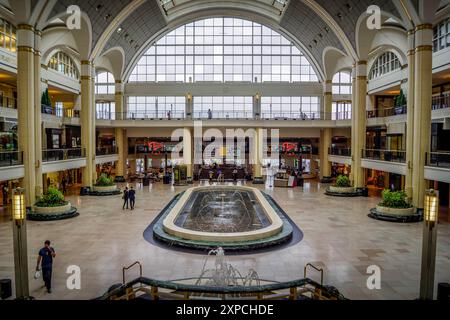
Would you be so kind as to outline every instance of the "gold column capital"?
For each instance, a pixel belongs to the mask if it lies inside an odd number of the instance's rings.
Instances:
[[[362,80],[366,81],[367,80],[367,76],[357,76],[356,79],[358,80]]]
[[[119,91],[116,91],[115,94],[116,96],[120,96],[123,95],[123,92]]]
[[[17,30],[26,30],[30,31],[35,32],[35,28],[33,26],[26,24],[20,24],[17,26]]]
[[[18,46],[17,49],[18,52],[25,52],[34,54],[35,51],[34,48],[33,48],[29,46]]]
[[[411,29],[407,31],[407,35],[409,36],[414,35],[416,31],[414,30],[416,29]]]
[[[92,61],[86,60],[82,60],[81,63],[81,65],[84,65],[93,66],[93,65]]]
[[[422,30],[433,30],[433,25],[431,24],[422,24],[417,26],[416,25],[415,32]]]
[[[433,50],[433,46],[431,45],[423,45],[416,47],[415,52],[415,53],[424,52],[432,52]]]
[[[332,80],[326,80],[325,83],[328,84],[332,84]]]
[[[356,64],[359,65],[367,65],[367,61],[363,60],[358,61]]]
[[[118,84],[122,84],[123,83],[122,80],[115,80],[115,83]]]
[[[34,32],[36,36],[41,37],[42,37],[42,31],[38,30],[35,30]]]
[[[324,92],[324,95],[327,96],[332,96],[333,95],[332,92]]]
[[[80,78],[83,82],[83,80],[90,81],[93,79],[91,76],[81,76]]]
[[[415,54],[415,50],[408,50],[407,55],[408,56],[413,56]]]

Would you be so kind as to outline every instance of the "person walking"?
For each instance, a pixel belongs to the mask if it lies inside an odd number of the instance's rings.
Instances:
[[[40,270],[40,266],[41,267],[43,279],[48,293],[52,293],[52,288],[51,284],[52,272],[53,260],[56,255],[55,250],[50,246],[51,242],[48,240],[46,240],[42,249],[40,249],[37,262],[36,271]]]
[[[129,198],[131,209],[132,210],[134,210],[135,204],[135,191],[132,186],[131,189],[129,191]]]
[[[212,113],[211,109],[208,109],[208,119],[211,120],[212,118]]]
[[[269,188],[272,188],[274,183],[274,170],[269,162],[266,169],[267,179],[269,184]]]
[[[129,191],[128,187],[126,187],[123,193],[123,197],[122,198],[124,201],[123,206],[123,210],[125,210],[125,205],[127,210],[129,209]]]
[[[7,183],[6,182],[3,186],[2,190],[3,196],[3,206],[7,206],[8,202],[8,198],[9,190]]]
[[[65,196],[66,193],[67,181],[65,177],[65,175],[62,179],[61,183],[62,185],[62,191]]]

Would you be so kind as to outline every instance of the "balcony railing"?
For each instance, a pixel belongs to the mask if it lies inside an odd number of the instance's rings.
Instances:
[[[4,151],[0,152],[0,167],[7,167],[21,165],[23,164],[23,152],[15,151],[9,151],[3,152]]]
[[[96,151],[96,155],[99,156],[115,155],[118,154],[118,148],[116,147],[103,147],[101,148],[97,148]]]
[[[194,112],[193,117],[196,119],[208,119],[212,120],[223,119],[253,119],[254,117],[254,113],[252,112],[244,112],[237,111],[223,112],[219,112],[213,111],[210,117],[207,111],[205,112]]]
[[[70,149],[55,149],[43,150],[43,162],[50,162],[67,160],[85,158],[86,154],[85,149],[79,148],[74,148]]]
[[[0,96],[0,107],[12,109],[17,109],[18,103],[17,105],[17,100],[16,98],[6,97]]]
[[[432,100],[432,110],[436,110],[448,108],[450,107],[450,93],[448,93],[437,97],[433,97]]]
[[[351,148],[330,148],[329,151],[329,155],[340,156],[350,157],[351,155]]]
[[[396,150],[385,150],[365,149],[367,150],[363,150],[363,158],[367,159],[384,161],[391,162],[395,162],[402,163],[406,162],[406,151]]]
[[[320,112],[315,113],[313,112],[273,112],[271,113],[262,113],[261,116],[262,119],[273,119],[277,120],[281,119],[300,120],[318,120],[325,119],[325,115],[320,113]]]
[[[427,165],[430,166],[435,167],[450,168],[450,152],[433,152],[431,153],[427,153]]]
[[[380,109],[369,111],[367,113],[367,118],[376,118],[389,117],[399,115],[407,114],[407,106],[405,105],[401,106],[387,109]]]

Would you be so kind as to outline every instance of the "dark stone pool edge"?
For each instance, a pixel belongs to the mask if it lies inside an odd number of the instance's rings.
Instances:
[[[204,254],[210,250],[220,246],[230,255],[234,255],[265,252],[273,250],[278,250],[292,246],[300,242],[303,238],[303,233],[298,227],[275,201],[267,194],[263,192],[262,193],[283,222],[283,231],[277,235],[266,239],[255,241],[227,243],[229,244],[212,242],[196,241],[187,240],[172,236],[164,232],[162,225],[163,221],[173,207],[184,193],[184,191],[174,197],[169,203],[145,230],[143,235],[145,240],[154,245],[168,249],[197,254]]]

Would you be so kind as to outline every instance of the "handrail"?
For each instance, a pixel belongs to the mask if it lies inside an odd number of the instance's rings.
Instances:
[[[307,278],[307,271],[308,267],[310,267],[321,273],[321,280],[320,285],[323,286],[324,270],[321,268],[319,268],[310,263],[308,263],[304,268],[304,277]]]
[[[123,285],[127,284],[126,283],[126,271],[127,271],[137,265],[139,265],[140,271],[140,278],[142,278],[143,272],[142,264],[138,261],[136,261],[131,265],[127,267],[124,267],[122,271],[123,271]]]
[[[288,282],[278,282],[271,284],[256,286],[226,286],[222,287],[201,285],[201,286],[178,283],[167,281],[163,281],[141,277],[126,284],[124,284],[106,293],[97,299],[100,300],[108,300],[114,297],[123,295],[123,292],[125,292],[137,285],[146,286],[154,288],[162,288],[179,292],[203,294],[218,294],[222,295],[227,294],[231,295],[242,294],[248,295],[253,294],[262,294],[279,290],[302,287],[310,285],[316,288],[316,290],[323,292],[320,296],[323,297],[323,293],[331,297],[335,297],[338,299],[346,299],[341,295],[337,295],[333,290],[322,285],[308,278],[300,279]]]

